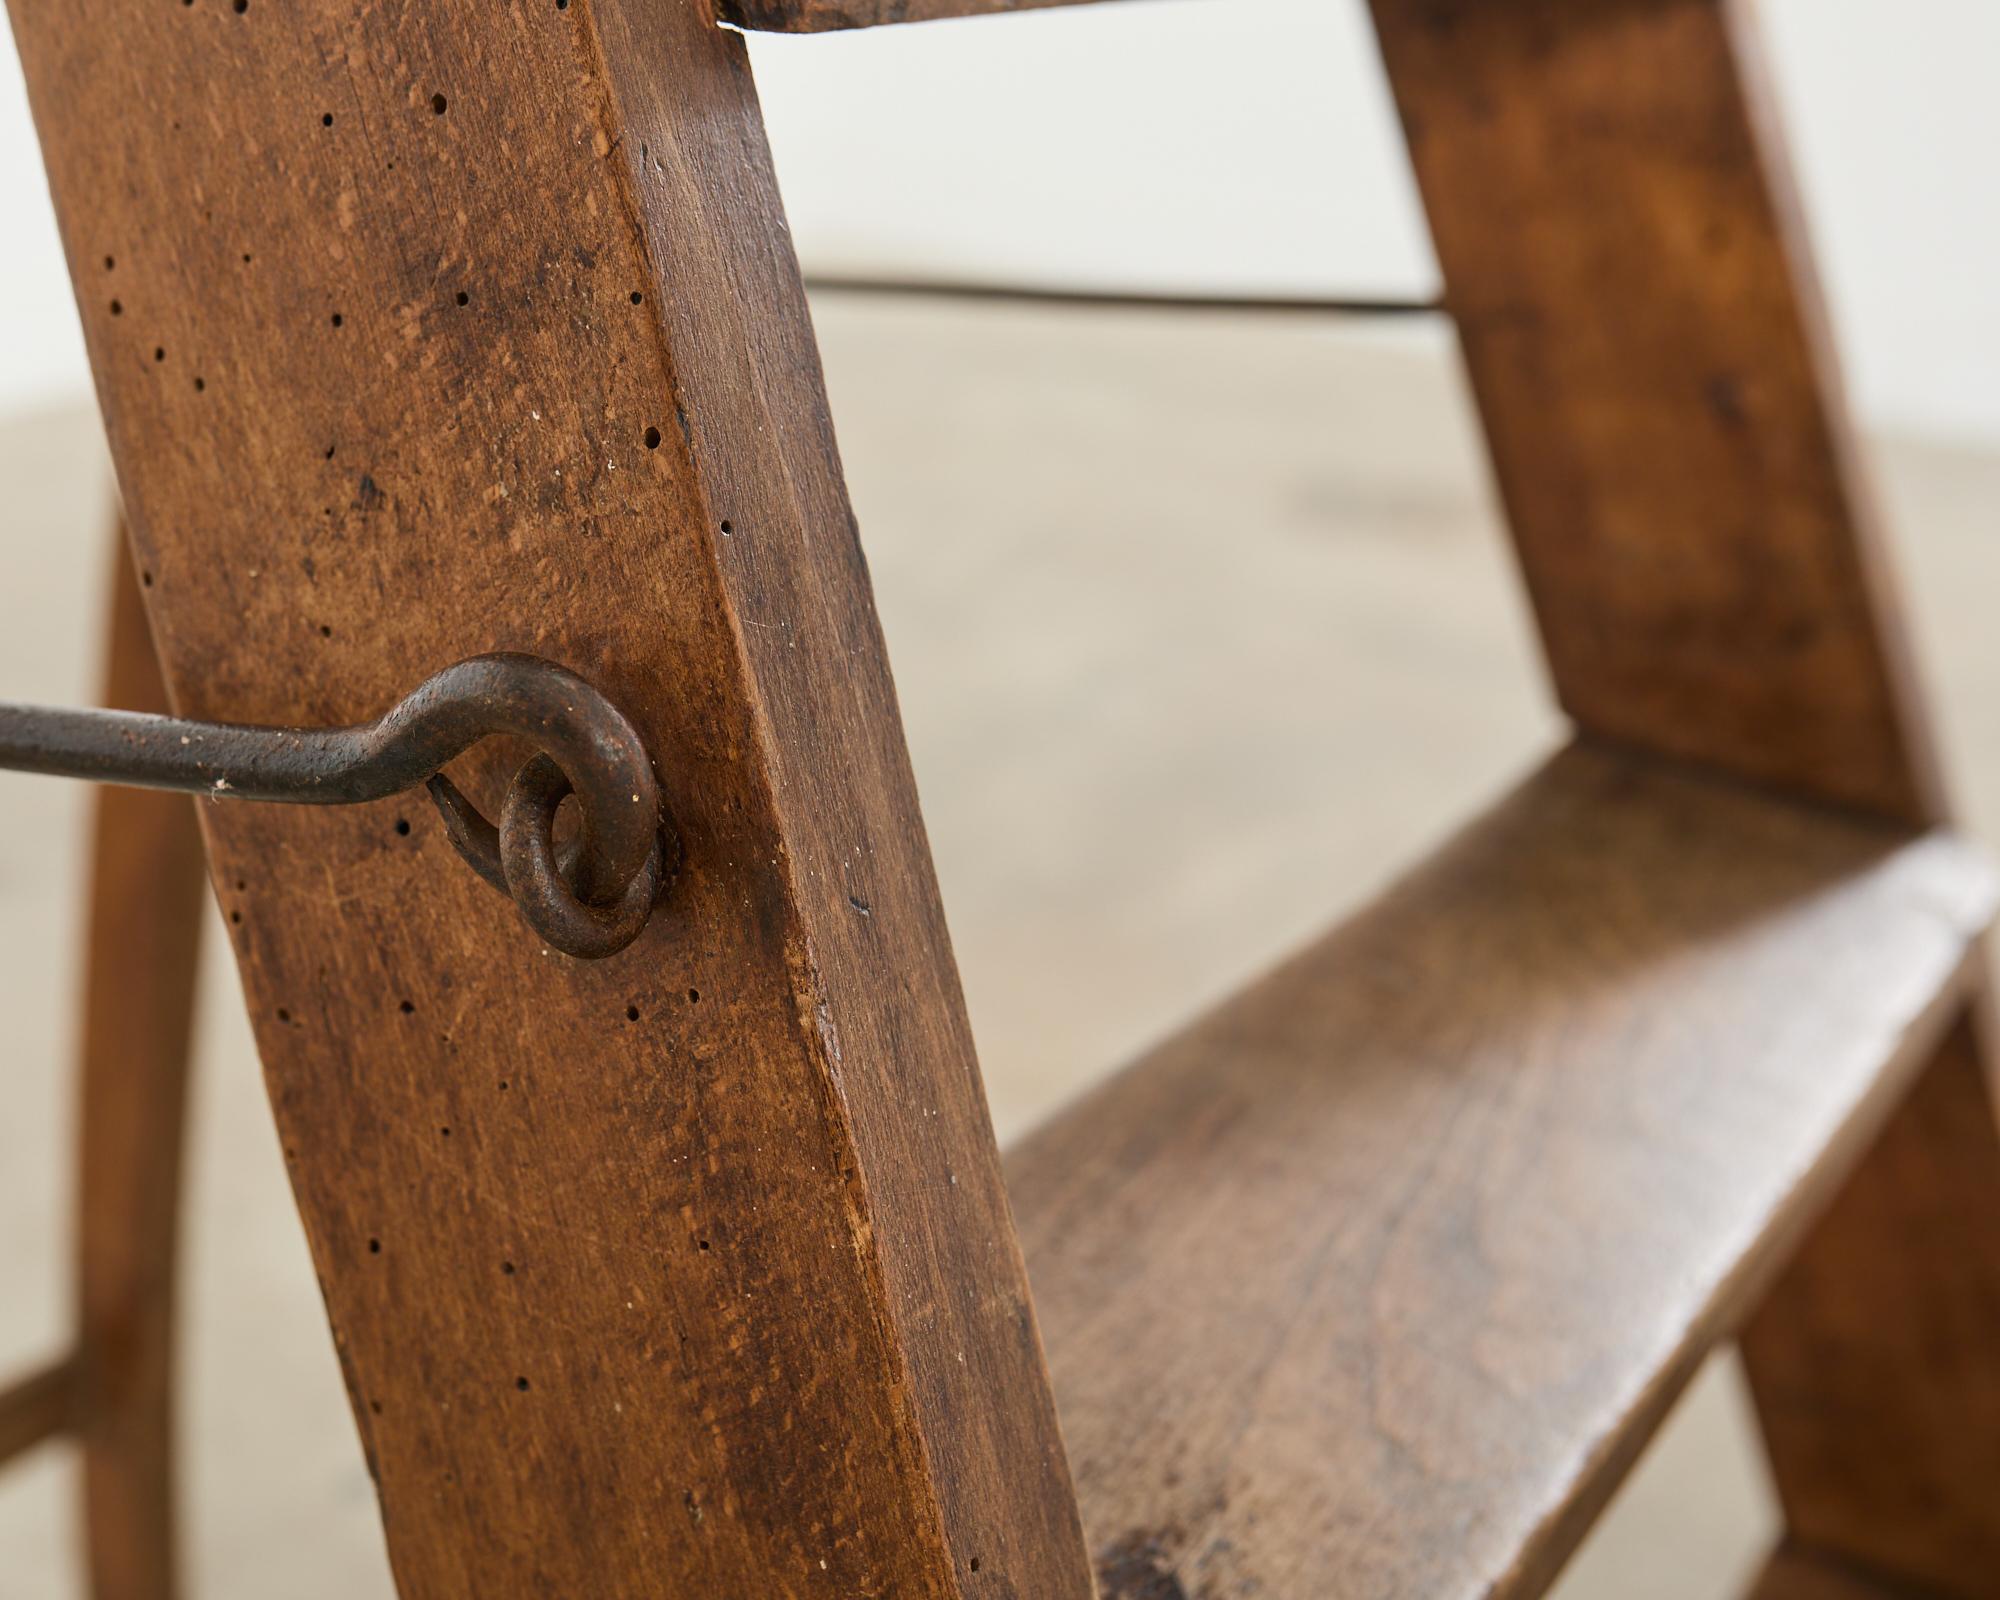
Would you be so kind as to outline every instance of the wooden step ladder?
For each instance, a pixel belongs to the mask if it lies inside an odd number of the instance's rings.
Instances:
[[[1373,0],[1377,24],[1571,746],[1376,903],[1061,1115],[1001,1163],[992,1138],[808,321],[741,41],[698,0],[429,0],[419,8],[302,0],[10,1],[167,687],[185,715],[294,724],[362,719],[436,666],[485,649],[531,649],[600,683],[645,735],[686,852],[673,896],[622,955],[580,964],[542,950],[457,868],[436,821],[394,801],[329,815],[204,806],[205,844],[404,1596],[929,1600],[1517,1600],[1545,1589],[1708,1350],[1739,1336],[1787,1524],[1761,1600],[2000,1596],[2000,1134],[1988,1081],[1990,869],[1951,833],[1744,0]],[[175,801],[101,833],[93,1015],[148,982],[132,1031],[94,1036],[77,1350],[0,1397],[0,1456],[71,1429],[86,1442],[93,1583],[102,1600],[174,1595],[167,1299],[191,934]],[[1009,9],[986,0],[737,0],[730,22],[804,31]],[[146,695],[144,631],[128,608],[114,680]]]

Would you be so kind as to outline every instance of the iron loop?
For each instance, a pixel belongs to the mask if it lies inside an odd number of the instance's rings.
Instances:
[[[479,876],[514,901],[525,922],[549,945],[581,959],[602,959],[627,947],[644,927],[670,873],[662,837],[672,837],[666,829],[657,830],[640,871],[622,882],[601,883],[593,877],[580,837],[556,843],[556,821],[563,800],[575,791],[568,773],[546,754],[538,754],[520,770],[508,788],[498,829],[442,774],[433,775],[426,785],[446,824],[447,838]]]
[[[0,705],[0,768],[206,794],[212,798],[309,804],[362,804],[426,783],[456,850],[480,876],[515,902],[525,920],[549,945],[571,955],[596,959],[627,947],[643,927],[678,854],[678,842],[664,824],[655,774],[636,729],[604,696],[571,671],[534,656],[498,652],[463,660],[432,675],[374,722],[334,728],[287,728],[214,723],[135,713]],[[520,736],[540,751],[512,781],[498,829],[441,773],[444,766],[473,745],[498,733]],[[559,849],[556,840],[556,814],[574,793],[580,824]]]

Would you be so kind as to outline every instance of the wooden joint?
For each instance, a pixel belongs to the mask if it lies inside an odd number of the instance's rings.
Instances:
[[[0,1393],[0,1464],[75,1426],[77,1389],[75,1360],[73,1356],[28,1377]]]

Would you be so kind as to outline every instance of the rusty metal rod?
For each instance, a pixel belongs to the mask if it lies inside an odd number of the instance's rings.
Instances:
[[[530,926],[554,947],[585,958],[608,955],[630,943],[646,922],[665,878],[670,851],[652,765],[634,727],[604,696],[568,669],[527,654],[494,654],[468,658],[433,675],[372,723],[317,729],[223,724],[119,711],[41,708],[0,703],[0,768],[233,799],[294,804],[365,804],[426,783],[458,851],[484,879],[512,897]],[[543,751],[518,774],[497,829],[439,771],[464,750],[495,733],[522,736]],[[581,808],[581,829],[562,851],[554,843],[555,812],[572,792]]]

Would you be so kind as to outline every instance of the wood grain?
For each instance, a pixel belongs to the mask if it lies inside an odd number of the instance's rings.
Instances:
[[[1583,747],[1561,756],[1386,898],[1060,1116],[1010,1157],[1009,1172],[1104,1600],[1409,1594],[1449,1600],[1540,1594],[1707,1351],[1732,1328],[1873,1137],[1959,1005],[1995,887],[1989,870],[1956,842],[1821,814],[1639,759]]]
[[[1559,698],[1583,726],[1825,798],[1925,824],[1947,817],[1868,492],[1858,470],[1824,315],[1747,0],[1536,0],[1496,7],[1459,0],[1374,0],[1380,31]],[[1781,1497],[1797,1534],[1836,1555],[1966,1596],[2000,1593],[2000,1221],[2000,1128],[1971,1035],[1960,1033],[1935,1062],[1755,1323],[1747,1354]]]
[[[586,0],[501,11],[465,0],[415,6],[16,4],[10,5],[169,682],[181,712],[260,721],[339,722],[374,713],[439,664],[496,647],[551,656],[604,688],[645,734],[688,853],[674,897],[630,951],[593,965],[549,955],[457,861],[419,800],[337,814],[207,806],[204,823],[284,1144],[405,1596],[647,1595],[1084,1597],[1090,1580],[882,649],[742,44],[691,0]]]
[[[81,1026],[77,1406],[82,1453],[86,1543],[94,1594],[102,1600],[168,1600],[179,1591],[174,1511],[174,1333],[187,1077],[206,873],[194,802],[182,796],[104,787],[95,792],[90,902]],[[112,540],[104,705],[160,713],[168,704],[122,527]]]
[[[1857,467],[1795,198],[1754,48],[1733,0],[1374,0],[1373,9],[1492,457],[1560,703],[1583,728],[1913,821],[1935,818],[1938,786],[1900,647],[1870,499]]]

